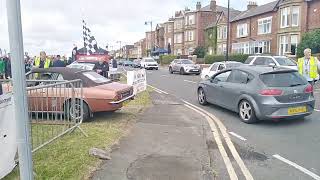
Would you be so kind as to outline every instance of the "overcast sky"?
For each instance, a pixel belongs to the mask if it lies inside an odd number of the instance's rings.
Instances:
[[[154,24],[163,22],[173,15],[175,11],[188,7],[195,10],[196,1],[200,1],[204,7],[209,4],[211,0],[22,0],[21,9],[22,7],[22,20],[25,51],[33,55],[37,55],[42,49],[49,54],[70,54],[74,43],[81,47],[82,45],[82,23],[81,19],[84,18],[96,39],[100,47],[104,47],[108,44],[116,49],[120,47],[117,41],[121,41],[125,44],[131,44],[145,37],[144,32],[150,30],[150,26],[144,26],[145,20],[152,20]],[[9,46],[5,0],[0,0],[0,48],[9,49]],[[246,9],[247,0],[231,0],[231,7],[235,9],[244,10]],[[226,6],[228,0],[217,0],[217,4]],[[274,0],[257,0],[259,5],[273,1]]]

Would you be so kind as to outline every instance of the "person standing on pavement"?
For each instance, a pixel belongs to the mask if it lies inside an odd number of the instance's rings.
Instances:
[[[320,70],[320,64],[319,60],[315,57],[311,55],[311,49],[308,48],[304,50],[304,57],[298,59],[298,69],[300,74],[305,77],[310,84],[314,85],[315,82],[319,80],[319,75],[318,70]]]
[[[4,58],[0,57],[0,79],[4,79],[5,69],[5,65]]]
[[[7,58],[6,56],[5,63],[5,78],[7,79],[11,78],[11,58],[9,53]]]
[[[53,67],[66,67],[66,66],[65,62],[61,60],[61,56],[59,55],[57,55],[52,64]]]
[[[114,70],[115,68],[115,72],[117,69],[117,64],[118,66],[116,59],[113,58],[112,61],[112,66]]]
[[[100,61],[96,64],[95,65],[93,69],[94,70],[99,74],[107,78],[108,78],[109,64],[103,61]]]
[[[34,67],[37,68],[47,68],[51,67],[51,60],[49,59],[44,51],[41,51],[40,53],[40,57],[36,57],[34,63]]]

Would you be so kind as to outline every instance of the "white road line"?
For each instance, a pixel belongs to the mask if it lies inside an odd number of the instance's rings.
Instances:
[[[169,75],[161,75],[161,77],[167,77]]]
[[[150,87],[157,91],[158,91],[164,94],[168,95],[169,93],[166,92],[157,88],[150,85],[147,85]]]
[[[319,112],[320,112],[320,110],[316,109],[314,109],[314,111]]]
[[[211,120],[215,122],[218,126],[230,151],[234,158],[241,170],[243,174],[247,180],[252,180],[254,179],[251,174],[247,167],[245,165],[243,161],[240,156],[231,140],[226,128],[220,120],[216,117],[213,114],[209,113],[201,108],[190,103],[182,99],[181,99],[184,103],[202,112],[211,118]]]
[[[186,82],[197,84],[197,82],[188,80],[183,80]]]
[[[246,141],[247,139],[233,132],[229,132],[230,134],[239,139],[243,141]]]
[[[320,176],[319,176],[312,172],[297,164],[285,158],[284,158],[277,154],[273,155],[273,157],[277,158],[279,160],[292,166],[306,174],[310,176],[316,180],[320,180]]]
[[[185,105],[185,106],[198,113],[205,117],[208,122],[210,126],[215,140],[218,147],[219,151],[226,166],[229,176],[231,180],[238,180],[237,174],[236,174],[229,157],[224,147],[220,136],[218,132],[218,130],[215,124],[210,118],[210,117],[206,115],[200,111],[186,104]]]

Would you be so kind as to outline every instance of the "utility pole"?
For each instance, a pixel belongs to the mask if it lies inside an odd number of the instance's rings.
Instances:
[[[119,53],[119,61],[120,59],[120,55],[122,51],[121,45],[121,41],[119,41],[115,42],[120,44]]]
[[[230,38],[230,0],[228,0],[228,6],[227,21],[227,37],[226,52],[226,61],[229,61],[229,54]]]
[[[21,21],[21,15],[20,0],[6,0],[7,8],[8,27],[10,47],[12,68],[13,92],[14,101],[15,107],[15,116],[17,127],[17,142],[18,148],[19,162],[20,178],[23,180],[33,180],[33,176],[32,157],[30,135],[29,136],[30,128],[30,124],[28,116],[28,107],[26,89],[26,82],[24,62],[24,58],[23,39]]]

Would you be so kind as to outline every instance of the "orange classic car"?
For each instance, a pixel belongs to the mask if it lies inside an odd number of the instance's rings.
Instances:
[[[28,94],[29,111],[36,112],[51,112],[55,113],[59,112],[71,117],[76,118],[77,115],[81,114],[81,105],[80,100],[83,100],[83,120],[88,120],[97,112],[112,112],[121,108],[123,102],[127,101],[134,98],[133,91],[133,87],[128,85],[112,81],[92,71],[70,68],[51,68],[47,69],[34,69],[26,74]],[[77,82],[71,83],[76,80],[82,80],[82,92],[80,97],[79,94],[81,92],[80,83],[77,86]],[[75,97],[75,103],[71,107],[70,97]],[[70,83],[65,84],[64,81]]]

